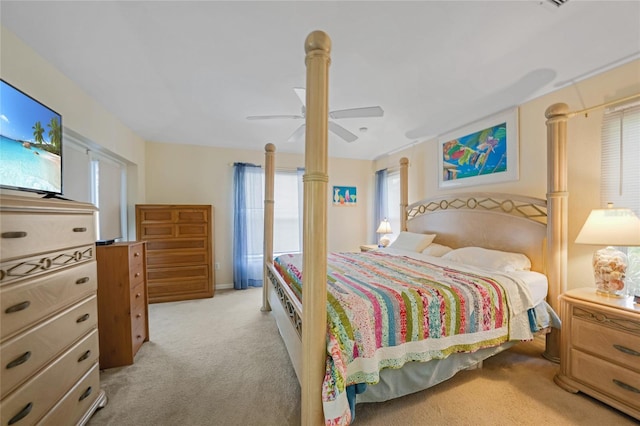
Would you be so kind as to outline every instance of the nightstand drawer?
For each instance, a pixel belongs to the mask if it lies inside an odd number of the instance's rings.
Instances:
[[[623,402],[637,409],[640,409],[640,374],[618,366],[574,349],[571,352],[572,361],[571,370],[571,376],[578,378],[582,382],[592,387],[598,392],[602,392]]]
[[[573,347],[589,352],[593,354],[616,362],[624,366],[640,372],[640,336],[633,333],[616,330],[602,325],[578,318],[574,317],[571,326],[571,338]]]

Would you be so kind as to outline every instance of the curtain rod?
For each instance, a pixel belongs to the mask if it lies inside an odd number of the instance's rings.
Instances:
[[[636,93],[636,94],[628,96],[623,98],[608,102],[602,104],[587,108],[577,111],[568,113],[568,117],[571,118],[583,114],[587,117],[589,112],[597,109],[604,108],[616,104],[628,101],[633,99],[640,98],[640,93]]]
[[[293,167],[276,167],[275,170],[278,171],[293,172],[297,172],[299,168]],[[264,165],[258,164],[250,163],[254,166],[264,169]],[[228,163],[228,166],[233,167],[235,164],[235,162],[231,162],[233,163]]]

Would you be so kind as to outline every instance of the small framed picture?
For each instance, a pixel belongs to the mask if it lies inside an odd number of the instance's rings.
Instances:
[[[333,186],[332,199],[333,205],[338,206],[355,206],[357,202],[357,188],[354,186]]]

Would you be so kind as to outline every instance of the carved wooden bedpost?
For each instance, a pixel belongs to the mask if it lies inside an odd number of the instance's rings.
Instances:
[[[303,178],[304,190],[303,254],[304,283],[302,287],[302,368],[301,393],[301,423],[306,426],[324,423],[322,400],[322,386],[325,370],[327,317],[326,312],[327,290],[327,246],[326,242],[328,191],[328,73],[330,62],[331,41],[328,35],[321,31],[314,31],[308,35],[305,44],[307,75],[306,102],[305,171]]]
[[[400,158],[400,205],[401,231],[407,231],[407,218],[406,213],[408,205],[408,170],[409,160],[405,157]]]
[[[273,237],[274,215],[274,178],[275,174],[274,165],[275,146],[269,142],[265,147],[265,188],[264,211],[264,230],[263,253],[263,304],[261,310],[262,312],[271,311],[271,307],[269,303],[268,296],[269,280],[267,276],[267,271],[266,264],[273,264]]]
[[[567,288],[568,213],[567,170],[567,122],[570,117],[568,106],[562,102],[550,106],[545,112],[547,128],[547,207],[548,211],[547,226],[547,261],[546,270],[549,282],[548,302],[556,312],[560,312],[559,297]],[[543,355],[548,359],[557,362],[559,361],[560,333],[558,329],[554,329],[546,336],[546,349]]]

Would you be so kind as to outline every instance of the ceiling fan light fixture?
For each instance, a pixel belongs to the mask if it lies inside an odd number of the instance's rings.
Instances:
[[[548,2],[558,7],[559,7],[568,2],[570,0],[547,0],[547,2]]]

